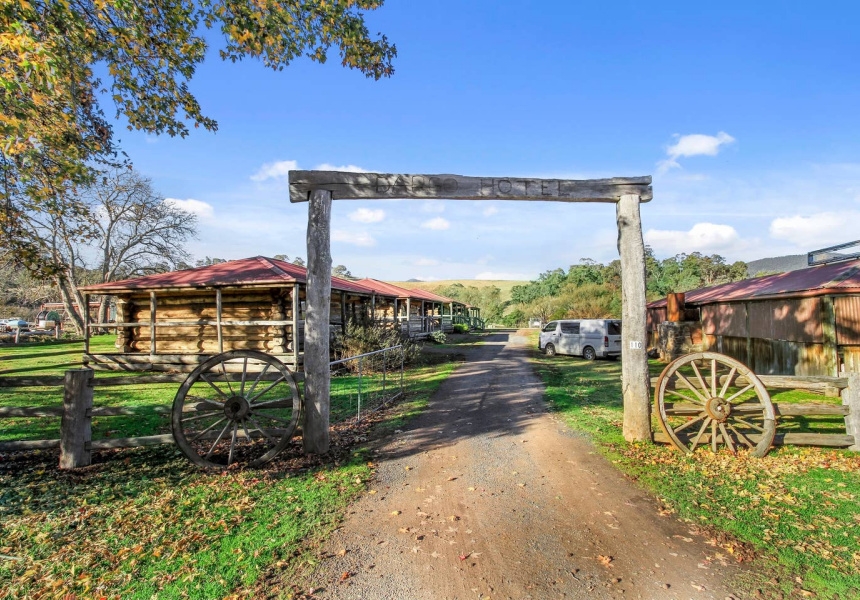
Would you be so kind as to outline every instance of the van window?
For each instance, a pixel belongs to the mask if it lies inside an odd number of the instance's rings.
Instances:
[[[608,335],[621,335],[622,331],[621,330],[621,321],[610,321],[608,324]]]
[[[544,332],[553,332],[556,330],[557,322],[549,322],[543,329]]]
[[[562,322],[561,325],[561,332],[565,334],[580,334],[580,323]]]

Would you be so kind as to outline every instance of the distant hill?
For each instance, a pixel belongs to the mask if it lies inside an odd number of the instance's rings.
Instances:
[[[508,301],[511,297],[511,289],[517,285],[526,285],[529,281],[505,280],[462,280],[415,281],[389,281],[387,282],[407,289],[422,289],[437,293],[439,289],[456,283],[459,283],[466,287],[482,287],[497,286],[501,291],[501,300]]]
[[[806,254],[801,254],[797,255],[789,255],[777,257],[765,258],[753,261],[747,263],[749,276],[753,277],[762,272],[771,273],[779,273],[792,271],[802,269],[808,267],[808,258]]]

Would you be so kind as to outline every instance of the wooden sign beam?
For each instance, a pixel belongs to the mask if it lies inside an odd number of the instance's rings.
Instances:
[[[307,202],[313,191],[329,191],[333,199],[425,199],[498,200],[617,203],[623,195],[637,195],[643,203],[653,198],[650,176],[585,180],[545,179],[514,177],[470,177],[455,175],[357,173],[333,171],[289,171],[290,202]]]

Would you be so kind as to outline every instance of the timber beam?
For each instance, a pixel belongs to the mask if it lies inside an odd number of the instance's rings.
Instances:
[[[617,203],[623,195],[638,195],[642,203],[653,199],[651,176],[583,180],[488,177],[471,177],[455,175],[356,173],[329,171],[289,171],[290,202],[307,202],[313,191],[329,191],[333,199],[407,199],[498,200]]]

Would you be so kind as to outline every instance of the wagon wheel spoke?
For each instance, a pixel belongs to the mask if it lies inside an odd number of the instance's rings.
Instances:
[[[241,379],[239,395],[244,396],[244,390],[246,381],[248,361],[248,359],[246,356],[243,361],[243,367],[241,375]]]
[[[704,402],[696,398],[691,398],[688,396],[681,393],[676,390],[669,389],[667,388],[664,393],[668,393],[683,399],[689,402],[700,405],[704,405]]]
[[[721,390],[719,396],[724,398],[737,371],[737,367],[733,366],[728,376],[727,377],[726,381]]]
[[[729,449],[732,453],[736,453],[735,447],[727,431],[724,423],[720,423],[719,428],[723,436],[724,443]]]
[[[706,418],[694,439],[690,448],[690,452],[693,452],[697,446],[707,427],[710,421],[710,418]]]
[[[677,377],[682,380],[703,404],[708,400],[699,393],[699,392],[692,383],[691,383],[687,377],[680,373],[676,373]]]
[[[708,387],[704,380],[698,367],[695,361],[692,361],[690,364],[694,372],[703,392],[707,396],[709,393]]]
[[[717,438],[717,424],[716,420],[711,419],[711,447],[713,452],[715,453],[718,451]]]
[[[272,436],[268,434],[265,430],[261,428],[257,422],[253,417],[249,415],[248,420],[253,424],[255,429],[261,433],[267,440],[267,443],[277,443]]]
[[[254,401],[264,395],[272,389],[277,385],[285,380],[285,376],[281,376],[273,382],[261,392],[252,397],[248,398],[249,403],[253,404]]]
[[[227,384],[230,395],[234,395],[233,391],[226,368],[226,362],[222,362],[220,363],[222,374],[223,372],[224,379]]]
[[[247,397],[251,395],[254,391],[258,383],[264,378],[268,371],[271,366],[269,363],[267,363],[257,377],[246,394],[244,395]]]
[[[217,437],[207,453],[204,458],[208,459],[212,454],[214,452],[215,448],[221,440],[232,424],[232,422],[228,422]]]
[[[205,374],[201,373],[200,378],[210,386],[222,397],[227,398],[228,396],[209,379],[207,378]]]
[[[711,359],[711,397],[716,397],[717,395],[718,374],[717,369],[717,363],[716,359]]]
[[[746,420],[735,416],[734,420],[737,422],[745,425],[762,433],[764,433],[765,429]]]
[[[740,396],[754,388],[755,384],[751,383],[734,394],[730,397],[725,399],[727,402],[731,402]]]
[[[191,461],[203,467],[223,469],[237,464],[255,466],[269,461],[287,446],[298,425],[301,411],[301,399],[293,374],[276,358],[256,351],[238,350],[217,355],[200,364],[185,380],[175,396],[172,415],[173,434],[177,445]],[[228,365],[241,366],[241,374],[228,370]],[[265,387],[259,385],[270,373],[272,376]],[[255,364],[260,366],[259,372],[250,377]],[[207,397],[213,390],[218,393],[216,399]],[[274,423],[266,428],[261,423]],[[225,383],[227,389],[218,386]]]
[[[197,433],[197,435],[189,441],[194,442],[200,439],[207,433],[220,423],[226,420],[226,416],[221,418],[203,430]]]
[[[707,418],[707,413],[702,413],[697,417],[686,422],[673,430],[676,434],[680,432],[697,423],[703,419]]]
[[[727,424],[729,430],[730,429],[735,433],[739,440],[753,450],[755,448],[755,444],[752,443],[746,435],[742,433],[737,429],[730,423]]]

